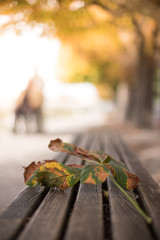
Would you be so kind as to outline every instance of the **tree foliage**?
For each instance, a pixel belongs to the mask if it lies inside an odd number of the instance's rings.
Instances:
[[[49,34],[58,36],[65,45],[71,45],[79,59],[78,61],[84,62],[85,67],[82,72],[77,66],[70,75],[65,74],[70,81],[80,81],[91,81],[97,84],[104,86],[109,84],[115,90],[118,81],[125,81],[130,84],[130,100],[128,116],[133,119],[138,123],[144,125],[149,125],[151,121],[152,104],[153,94],[152,87],[157,64],[160,57],[160,4],[158,0],[147,0],[137,1],[133,0],[129,1],[125,0],[89,0],[81,1],[77,0],[73,1],[67,0],[24,0],[10,1],[0,1],[0,14],[10,15],[10,20],[0,28],[5,28],[9,25],[13,25],[16,31],[21,31],[25,23],[29,24],[33,26],[38,23],[43,23],[44,34]],[[74,54],[69,62],[73,62]],[[146,85],[146,88],[142,89],[141,87]]]

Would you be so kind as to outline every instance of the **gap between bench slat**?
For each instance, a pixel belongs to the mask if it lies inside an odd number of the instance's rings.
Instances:
[[[128,165],[130,169],[138,175],[141,180],[137,189],[140,196],[142,200],[142,202],[145,208],[148,213],[152,218],[153,222],[152,227],[155,234],[155,238],[160,239],[160,192],[160,188],[156,182],[153,179],[142,165],[139,159],[127,148],[119,137],[118,137],[114,139],[115,143],[115,147],[123,159],[124,162]]]
[[[29,240],[27,239],[34,240],[36,239],[41,240],[45,240],[43,239],[51,240],[60,239],[65,231],[64,227],[67,220],[68,214],[71,206],[72,200],[75,196],[74,197],[76,185],[72,188],[67,189],[69,190],[63,191],[55,188],[51,189],[42,203],[35,213],[30,221],[24,230],[21,234],[18,239],[21,240]],[[66,161],[66,164],[72,164],[73,162],[73,157],[69,156]],[[79,143],[83,144],[84,143],[88,142],[88,137],[87,140],[84,136],[83,140],[79,139]],[[80,164],[81,163],[81,159],[77,159],[75,163]],[[62,152],[62,156],[66,156],[66,154]]]
[[[103,202],[102,189],[102,185],[82,184],[80,184],[80,188],[78,193],[73,212],[71,216],[65,238],[63,239],[68,240],[100,240],[104,239],[104,232],[103,225],[104,227],[103,218]],[[90,137],[86,146],[81,146],[88,150],[95,151],[99,149],[99,144],[97,140],[98,140],[95,134],[94,135],[90,135]]]
[[[26,222],[27,218],[31,216],[33,211],[38,207],[41,201],[42,201],[46,194],[46,189],[45,191],[43,187],[37,187],[33,188],[29,187],[26,187],[24,191],[21,192],[9,206],[0,216],[0,239],[3,240],[13,239],[19,232],[23,227]]]
[[[35,188],[30,187],[26,187],[11,203],[1,214],[0,217],[0,239],[3,240],[13,239],[17,238],[17,237],[23,229],[28,223],[28,221],[33,214],[34,212],[39,206],[42,201],[45,197],[48,191],[48,189],[47,188],[39,187],[33,187]],[[64,155],[60,156],[60,154],[56,155],[56,160],[58,157],[58,160],[62,162],[66,161],[67,157]],[[78,140],[79,142],[80,135],[78,135],[74,140],[75,144]],[[23,175],[22,177],[22,182],[23,180]]]
[[[42,190],[42,188],[28,188],[18,196],[0,217],[0,225],[1,239],[3,240],[12,239],[17,236],[26,221],[27,217],[33,215],[31,219],[27,224],[22,232],[19,236],[19,240],[26,239],[53,240],[73,240],[75,239],[100,240],[104,238],[103,224],[103,208],[102,185],[97,186],[85,184],[80,186],[78,196],[76,192],[78,188],[78,185],[64,192],[57,189],[51,189],[47,195]],[[134,156],[130,155],[121,142],[116,136],[111,134],[111,140],[107,137],[106,132],[103,132],[97,140],[96,135],[92,133],[90,137],[78,137],[74,143],[89,150],[101,150],[120,160],[123,159],[131,170],[144,179],[140,185],[139,190],[140,195],[145,204],[145,206],[151,214],[153,219],[153,227],[157,234],[157,239],[160,239],[160,231],[159,227],[160,217],[160,197],[159,188],[152,180],[148,183],[150,176],[145,173],[138,160],[134,160]],[[123,240],[134,239],[138,240],[143,239],[148,240],[153,239],[147,226],[141,217],[120,192],[114,184],[109,181],[110,203],[111,222],[112,230],[112,240]],[[68,164],[73,163],[73,157],[66,158],[64,154],[60,159]],[[38,208],[38,206],[44,197],[44,200]],[[137,163],[135,168],[133,163]],[[37,209],[34,215],[33,213],[37,207]],[[76,163],[80,163],[77,159]],[[70,211],[72,207],[72,215]]]
[[[153,239],[149,230],[146,224],[143,219],[134,207],[121,191],[118,188],[110,179],[108,179],[109,197],[110,208],[110,212],[112,232],[112,239],[115,240],[126,240],[130,239],[143,240],[141,239],[149,240]],[[117,153],[115,149],[115,147],[112,143],[110,138],[108,134],[104,134],[100,134],[100,141],[102,142],[103,146],[103,151],[107,153],[112,156],[115,160],[120,161],[120,157]],[[128,190],[128,194],[133,198],[134,198],[134,194]],[[113,141],[114,143],[114,138]]]

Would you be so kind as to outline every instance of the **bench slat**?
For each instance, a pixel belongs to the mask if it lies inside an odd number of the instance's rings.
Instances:
[[[24,191],[21,192],[9,206],[0,216],[0,239],[3,240],[11,239],[17,235],[23,226],[26,222],[27,218],[31,216],[34,211],[38,206],[43,199],[46,194],[46,191],[44,191],[44,188],[36,187],[37,188],[26,187]]]
[[[23,239],[23,240],[27,239],[33,240],[37,239],[42,240],[46,239],[48,240],[52,239],[57,239],[61,230],[62,222],[64,221],[64,217],[67,210],[72,193],[71,189],[68,190],[64,192],[58,189],[50,189],[50,190],[46,197],[24,230],[21,234],[18,239]]]
[[[63,192],[59,189],[53,188],[49,190],[42,188],[32,188],[28,187],[22,192],[18,196],[4,212],[0,215],[0,231],[2,240],[14,239],[23,240],[33,240],[37,239],[41,240],[45,239],[49,240],[54,239],[75,240],[100,240],[104,239],[104,220],[108,219],[108,216],[103,216],[103,214],[109,215],[103,209],[103,202],[102,185],[81,184],[73,187]],[[126,240],[130,239],[143,240],[151,240],[155,239],[154,232],[156,233],[157,239],[160,239],[160,230],[159,226],[160,218],[160,188],[153,180],[142,166],[138,159],[132,154],[128,150],[123,144],[116,134],[106,132],[96,133],[79,135],[73,143],[88,150],[100,150],[109,154],[118,161],[124,161],[130,170],[134,172],[143,179],[139,185],[138,192],[143,202],[146,209],[153,218],[153,232],[149,228],[137,211],[115,184],[108,179],[107,182],[109,190],[109,200],[112,240]],[[60,154],[58,157],[59,160],[68,164],[76,163],[81,164],[81,160],[72,156],[66,157],[66,154]],[[128,191],[131,196],[134,197],[133,193]]]
[[[82,184],[80,184],[80,188],[78,194],[68,227],[65,238],[63,239],[68,240],[75,240],[73,239],[80,240],[95,240],[101,240],[104,238],[103,221],[103,205],[102,190],[102,186],[100,185]],[[99,146],[96,138],[92,136],[91,135],[87,143],[90,143],[90,146],[83,146],[89,150],[94,150],[92,151],[98,150]]]
[[[42,240],[46,239],[49,240],[58,239],[63,232],[64,230],[64,225],[66,221],[66,217],[70,207],[70,203],[71,203],[74,196],[76,186],[65,191],[61,191],[61,190],[55,188],[51,189],[42,203],[35,213],[30,221],[18,239],[21,240],[21,239],[26,240],[30,239],[31,240],[36,240],[34,239]],[[73,163],[73,157],[69,156],[66,161],[66,164],[70,164],[75,163],[75,159]],[[88,138],[83,138],[82,141],[80,140],[79,144],[85,145],[88,141]],[[81,159],[77,159],[76,163],[79,164],[81,163]],[[67,155],[62,153],[61,156],[65,157]]]
[[[143,240],[141,239],[149,240],[153,239],[149,230],[145,222],[135,208],[125,196],[118,188],[110,179],[108,179],[109,191],[110,214],[111,218],[112,238],[114,240],[126,240],[130,239]],[[118,161],[120,161],[119,155],[116,153],[115,148],[111,142],[111,139],[106,135],[103,140],[104,146],[104,151],[110,155]],[[128,194],[134,198],[134,194],[128,190]],[[102,139],[102,134],[101,137]],[[143,232],[143,237],[142,235]]]
[[[100,185],[96,185],[82,184],[80,187],[77,200],[76,200],[73,212],[71,217],[66,235],[65,240],[75,240],[73,239],[80,240],[94,240],[99,240],[103,239],[103,217],[102,196],[102,189]]]
[[[29,219],[31,216],[39,206],[42,201],[46,195],[48,191],[48,190],[42,187],[36,187],[34,188],[30,187],[26,187],[25,190],[20,193],[5,210],[1,213],[0,218],[0,232],[1,240],[6,240],[14,238],[16,238],[18,235],[23,229],[27,224]],[[56,154],[56,160],[58,157],[58,161],[64,161],[66,160],[66,156],[61,154]],[[79,137],[79,135],[76,137],[74,142],[78,141]]]
[[[142,165],[140,161],[132,152],[127,149],[118,136],[116,140],[114,137],[115,147],[124,160],[131,170],[137,174],[140,177],[141,181],[139,184],[138,188],[138,192],[141,198],[145,208],[148,213],[152,218],[153,222],[152,226],[154,231],[157,238],[158,239],[160,239],[160,192],[160,188],[156,182],[153,179]]]

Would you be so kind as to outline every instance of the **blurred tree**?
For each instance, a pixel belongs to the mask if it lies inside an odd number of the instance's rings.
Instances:
[[[95,84],[99,90],[100,94],[103,98],[113,98],[116,87],[118,82],[127,79],[127,73],[125,63],[125,61],[122,61],[122,55],[127,52],[122,46],[119,40],[116,28],[113,24],[109,24],[105,23],[106,28],[100,26],[96,26],[93,28],[87,30],[85,34],[83,34],[80,32],[76,34],[76,37],[70,37],[68,41],[72,43],[72,47],[64,45],[61,52],[60,56],[60,60],[57,67],[58,73],[61,73],[58,76],[59,79],[63,79],[63,81],[70,82],[82,82],[89,81]],[[106,89],[106,94],[104,93],[104,89]]]
[[[119,26],[124,27],[123,21],[124,17],[130,19],[134,28],[133,35],[134,33],[136,55],[135,59],[134,68],[134,72],[132,80],[130,83],[129,88],[130,95],[127,114],[128,118],[135,122],[138,126],[151,126],[152,120],[153,93],[153,83],[155,78],[155,74],[157,66],[157,62],[160,56],[159,52],[160,48],[159,44],[160,42],[160,18],[160,10],[159,6],[158,1],[149,1],[145,0],[140,2],[136,1],[123,1],[112,1],[113,6],[110,6],[104,2],[96,1],[94,3],[113,14],[117,20],[120,20]]]
[[[81,59],[85,60],[86,68],[81,68],[82,72],[76,70],[72,76],[72,81],[78,80],[84,81],[89,80],[99,85],[99,83],[108,85],[108,81],[114,90],[117,82],[123,80],[129,82],[130,97],[128,111],[128,117],[141,126],[150,126],[151,122],[153,97],[153,84],[156,67],[159,56],[160,32],[159,34],[160,24],[160,2],[157,0],[143,0],[139,1],[131,0],[88,0],[84,1],[56,0],[23,0],[11,1],[7,0],[5,1],[0,1],[0,14],[9,14],[10,20],[4,26],[5,29],[9,25],[13,25],[16,31],[21,31],[25,22],[34,25],[38,23],[43,23],[44,34],[56,34],[63,42],[71,44]]]

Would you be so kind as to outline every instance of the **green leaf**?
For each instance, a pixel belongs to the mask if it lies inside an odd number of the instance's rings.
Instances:
[[[26,184],[29,186],[33,187],[39,185],[38,181],[37,183],[37,178],[36,173],[37,175],[38,170],[34,172],[34,173],[29,179]]]
[[[152,219],[142,210],[135,200],[133,200],[131,196],[118,184],[112,176],[110,176],[111,181],[116,185],[119,189],[128,199],[130,201],[140,214],[145,220],[148,224],[151,224],[152,223]]]
[[[105,159],[104,157],[103,163],[107,163],[111,161],[114,161],[109,155],[105,154]]]
[[[61,163],[58,163],[54,160],[48,160],[43,163],[39,162],[36,165],[33,161],[25,170],[25,181],[27,185],[31,186],[35,186],[39,184],[46,186],[51,187],[55,186],[63,190],[75,185],[80,179],[82,183],[86,183],[99,184],[104,182],[108,176],[110,172],[114,177],[117,182],[124,188],[129,190],[133,190],[138,184],[140,180],[136,175],[128,171],[125,165],[122,163],[117,162],[108,155],[104,153],[97,151],[88,151],[72,144],[62,142],[59,138],[50,142],[49,147],[52,151],[64,152],[81,158],[84,160],[89,161],[94,163],[94,165],[88,165],[84,167],[74,164],[67,166]]]
[[[116,163],[115,161],[110,162],[106,164],[105,163],[99,164],[89,165],[85,166],[83,170],[81,171],[80,178],[81,183],[85,183],[98,184],[102,183],[105,181],[109,174],[109,172],[113,175],[116,181],[124,188],[129,190],[133,190],[138,184],[139,182],[139,178],[134,174],[128,171],[124,168],[123,167],[124,165],[120,163]]]
[[[109,170],[106,166],[101,164],[96,164],[98,165],[89,165],[85,166],[80,175],[80,179],[81,183],[87,183],[96,184],[100,184],[104,182],[108,176],[109,174]]]
[[[115,161],[114,159],[110,158],[109,165],[112,165],[110,166],[115,167],[128,170],[125,164],[120,162]]]
[[[27,167],[26,166],[24,174],[25,182],[28,186],[35,186],[39,185],[39,184],[47,187],[51,187],[55,186],[61,189],[62,190],[64,190],[72,186],[77,183],[80,179],[80,174],[82,170],[83,166],[74,164],[70,165],[67,166],[61,163],[59,163],[55,160],[45,160],[47,161],[37,163],[33,162]]]
[[[116,180],[120,185],[126,189],[127,189],[127,179],[128,179],[126,174],[125,173],[122,168],[119,168],[114,166],[114,167],[109,164],[108,167],[110,170],[112,174]]]
[[[137,187],[138,184],[140,180],[139,179],[136,175],[128,171],[124,165],[124,164],[113,161],[112,161],[107,164],[106,165],[106,166],[110,171],[116,180],[121,186],[125,188],[125,189],[132,190]]]
[[[49,187],[53,187],[55,186],[62,190],[68,189],[70,187],[76,184],[80,179],[80,174],[83,168],[75,167],[75,164],[74,167],[67,166],[61,163],[55,162],[51,162],[53,163],[47,163],[43,165],[39,168],[39,170],[36,175],[38,183],[41,185]]]
[[[58,139],[55,140],[52,140],[49,145],[49,148],[54,151],[56,151],[65,152],[81,158],[84,160],[97,164],[97,166],[93,165],[91,165],[92,167],[87,166],[83,171],[81,174],[82,178],[81,182],[85,183],[86,182],[95,184],[102,183],[104,178],[105,180],[106,178],[106,172],[110,170],[110,171],[117,181],[123,187],[129,190],[133,190],[137,185],[139,181],[138,177],[134,174],[129,172],[124,164],[122,163],[117,162],[107,154],[97,151],[88,151],[84,149],[78,147],[72,144],[62,142],[62,140]]]
[[[26,167],[24,167],[24,175],[25,183],[29,186],[37,186],[38,184],[37,180],[37,176],[36,175],[40,167],[41,166],[45,164],[46,163],[56,162],[56,160],[45,160],[44,162],[40,162],[40,161],[36,163],[34,162],[33,162]]]
[[[105,163],[104,162],[108,163],[112,158],[108,155],[105,153],[97,151],[91,151],[93,152],[89,152],[91,156],[92,156],[97,159],[99,159],[101,163]]]

